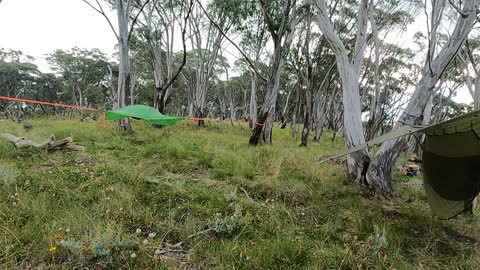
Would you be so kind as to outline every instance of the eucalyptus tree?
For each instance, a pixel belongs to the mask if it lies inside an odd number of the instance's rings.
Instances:
[[[344,131],[348,147],[350,148],[365,141],[362,130],[361,111],[359,89],[359,74],[363,59],[366,42],[368,18],[368,11],[373,12],[374,8],[368,8],[368,1],[364,0],[360,1],[357,22],[357,33],[351,61],[349,58],[346,47],[340,38],[335,34],[334,29],[328,17],[325,1],[321,0],[316,0],[319,26],[336,55],[339,74],[342,83],[344,112]],[[455,28],[446,44],[439,53],[435,55],[435,48],[431,42],[428,49],[429,53],[426,60],[421,79],[416,85],[416,89],[407,107],[401,115],[399,123],[404,124],[415,124],[421,116],[433,89],[439,78],[455,55],[466,36],[472,27],[475,20],[474,13],[477,9],[478,1],[471,0],[465,2],[460,9],[461,13],[456,22]],[[392,170],[399,152],[403,149],[404,141],[398,141],[385,142],[371,163],[367,150],[357,152],[347,158],[347,169],[350,176],[375,190],[388,196],[392,196],[393,192],[390,180]],[[445,6],[445,1],[434,1],[430,24],[430,41],[436,44],[438,26]],[[370,19],[375,18],[370,13]]]
[[[457,5],[453,1],[449,1],[450,5],[454,5],[455,9],[458,13],[456,21],[452,22],[454,28],[449,37],[445,45],[436,53],[431,46],[428,50],[427,57],[423,69],[421,78],[416,85],[415,90],[407,106],[397,122],[396,126],[414,124],[421,119],[424,109],[429,100],[435,86],[448,66],[457,54],[458,51],[477,20],[476,16],[480,3],[478,0],[467,0]],[[392,186],[390,181],[395,162],[405,143],[406,138],[400,138],[383,144],[375,156],[367,172],[367,178],[370,183],[377,183],[376,189],[384,194],[391,196],[393,192]],[[438,38],[435,24],[441,20],[445,7],[445,1],[433,1],[430,27],[429,36],[430,45]]]
[[[118,109],[126,105],[127,94],[127,89],[129,89],[130,78],[129,61],[129,41],[133,30],[133,26],[139,14],[150,0],[106,0],[116,11],[117,15],[118,29],[118,33],[103,8],[99,0],[95,0],[96,6],[87,0],[81,0],[84,2],[98,13],[104,17],[111,28],[116,37],[118,42],[119,60],[119,67],[117,91],[114,100],[113,108]],[[120,131],[131,131],[131,125],[127,118],[117,121],[117,126]],[[135,4],[141,7],[136,16],[133,16],[132,12]],[[130,21],[132,22],[130,26]]]
[[[0,95],[4,96],[25,98],[53,102],[68,102],[71,100],[64,100],[62,96],[56,94],[62,92],[64,85],[61,79],[56,77],[54,74],[42,73],[37,66],[31,63],[35,58],[24,54],[20,51],[0,49]],[[42,113],[48,113],[49,108],[36,104],[22,104],[22,106],[18,106],[18,103],[0,101],[0,117],[9,116],[14,119],[14,111],[23,110],[29,108],[31,112],[36,112],[39,107]],[[49,109],[55,111],[55,107]],[[16,108],[18,110],[11,110]]]
[[[73,103],[79,106],[98,106],[100,102],[106,98],[106,90],[108,86],[108,61],[106,55],[97,49],[88,50],[75,47],[76,48],[66,51],[60,49],[56,50],[51,54],[47,56],[47,60],[53,70],[65,81],[67,93],[72,97]]]
[[[374,59],[368,63],[365,69],[367,78],[371,79],[371,87],[366,87],[367,91],[363,91],[362,100],[369,99],[368,121],[366,127],[365,134],[367,141],[373,138],[377,135],[381,135],[382,126],[385,116],[384,112],[391,104],[386,103],[390,96],[401,96],[410,85],[406,85],[401,82],[410,82],[412,81],[405,77],[416,76],[417,69],[414,63],[414,56],[409,49],[405,49],[398,46],[399,40],[396,45],[385,42],[387,35],[392,35],[401,36],[406,30],[408,25],[414,21],[415,16],[419,13],[418,4],[407,1],[393,0],[395,1],[378,1],[374,4],[370,5],[369,14],[369,20],[371,28],[371,35],[373,42],[368,43],[370,50],[370,57],[366,59]],[[389,92],[391,88],[386,85],[397,77],[403,77],[398,83],[402,83],[403,90],[399,90]],[[370,97],[366,97],[370,89],[373,89]],[[390,72],[383,69],[391,70]]]
[[[280,84],[279,84],[281,72],[284,65],[286,55],[290,47],[299,17],[297,14],[297,0],[272,1],[258,0],[263,12],[263,18],[272,39],[274,49],[270,65],[270,70],[268,76],[266,91],[265,97],[252,133],[249,142],[250,145],[257,145],[263,132],[265,142],[271,143],[271,135],[273,124],[273,117]]]
[[[186,36],[188,20],[193,6],[194,0],[176,0],[172,1],[160,0],[152,0],[146,4],[141,13],[142,15],[137,20],[136,36],[139,40],[140,45],[139,49],[143,48],[147,52],[153,68],[153,76],[155,83],[155,93],[154,105],[161,113],[165,113],[165,108],[169,102],[171,96],[174,92],[174,82],[178,77],[186,63],[187,54],[186,41]],[[177,44],[175,42],[175,35],[179,30],[181,34],[181,42],[183,50],[183,57],[175,71],[175,65],[174,48]],[[142,9],[141,5],[136,8]]]
[[[248,114],[249,127],[252,128],[257,121],[257,112],[258,114],[257,101],[258,91],[261,84],[259,81],[265,79],[260,67],[262,54],[265,50],[266,41],[267,41],[265,20],[263,18],[262,9],[259,5],[255,5],[254,0],[249,1],[253,2],[250,8],[251,12],[249,16],[245,17],[243,20],[239,20],[236,26],[236,30],[242,35],[240,45],[246,53],[253,61],[253,67],[250,67],[247,62],[243,59],[250,74],[250,82],[251,84]]]
[[[358,7],[357,26],[355,44],[351,59],[350,58],[344,43],[335,32],[324,0],[316,0],[316,5],[318,12],[317,20],[319,27],[336,56],[337,67],[343,91],[344,121],[344,133],[346,140],[347,147],[352,148],[365,142],[363,131],[361,116],[361,109],[359,87],[359,78],[364,58],[364,54],[367,38],[368,8],[369,0],[361,0]],[[370,160],[367,150],[362,150],[351,154],[347,158],[347,170],[350,178],[362,183],[366,183],[363,173],[368,167]]]
[[[474,103],[474,109],[479,111],[480,107],[480,66],[479,64],[480,58],[478,54],[478,49],[480,49],[480,36],[476,36],[468,39],[459,53],[459,57],[465,67],[461,69],[465,72],[465,77],[466,85],[473,99]]]
[[[406,104],[408,95],[406,91],[415,86],[421,68],[416,64],[414,51],[408,48],[402,48],[396,45],[381,41],[381,50],[377,59],[376,52],[373,61],[368,58],[365,61],[365,68],[367,72],[366,79],[363,84],[367,96],[364,100],[364,107],[369,108],[368,113],[368,119],[365,128],[365,134],[367,141],[385,133],[391,128],[390,124],[398,114],[397,110],[402,108]],[[373,52],[378,50],[372,47]]]
[[[193,55],[195,70],[195,86],[192,90],[191,100],[194,116],[199,119],[197,124],[202,128],[204,125],[204,119],[206,116],[207,91],[210,80],[214,74],[219,60],[222,43],[233,25],[234,20],[238,18],[237,16],[242,4],[232,0],[226,1],[215,0],[210,2],[206,9],[198,0],[194,6],[194,10],[189,18],[189,22],[190,38]]]
[[[6,61],[0,60],[0,95],[14,97],[28,97],[32,93],[28,92],[35,83],[35,78],[38,77],[41,72],[39,71],[37,66],[31,63],[20,61]],[[0,109],[5,109],[4,105],[8,104],[2,101],[0,104]]]

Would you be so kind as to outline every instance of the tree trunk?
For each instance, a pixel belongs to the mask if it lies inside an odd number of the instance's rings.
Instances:
[[[336,34],[330,20],[324,0],[316,0],[318,12],[318,23],[327,41],[335,53],[343,94],[342,98],[343,100],[344,112],[343,116],[344,130],[347,148],[352,148],[365,142],[362,125],[359,86],[359,76],[363,60],[364,52],[366,44],[367,16],[367,1],[363,0],[360,2],[358,14],[357,18],[358,22],[354,52],[350,63],[347,51],[344,44]],[[357,181],[362,184],[367,184],[365,177],[366,172],[370,162],[368,151],[365,149],[351,154],[347,158],[347,171],[350,179]]]
[[[374,64],[374,88],[375,86],[374,94],[371,101],[369,114],[370,118],[367,125],[366,132],[366,140],[368,141],[376,137],[376,132],[378,132],[378,127],[381,123],[380,121],[381,117],[380,94],[381,94],[380,87],[380,74],[379,70],[380,64],[380,41],[378,37],[378,32],[374,18],[373,4],[370,7],[370,20],[372,28],[372,34],[374,41],[374,49],[375,53]]]
[[[128,37],[128,27],[129,11],[130,7],[122,0],[116,0],[117,13],[119,29],[119,38],[118,42],[119,50],[119,72],[117,93],[117,97],[114,104],[114,109],[118,109],[124,107],[126,103],[126,89],[128,89],[129,82],[129,61],[128,56],[129,52]],[[131,126],[128,118],[117,121],[117,128],[121,131],[131,131]]]
[[[300,147],[306,147],[308,142],[308,138],[310,134],[310,128],[311,124],[310,122],[312,107],[312,92],[313,84],[312,80],[313,72],[313,66],[310,60],[310,46],[311,24],[312,16],[308,16],[308,27],[305,40],[305,54],[307,55],[306,60],[307,65],[305,86],[306,86],[305,92],[304,115],[304,120],[301,141]]]
[[[410,101],[407,107],[402,114],[396,126],[405,125],[412,125],[421,118],[422,114],[436,84],[449,64],[455,56],[463,42],[472,28],[476,18],[475,13],[478,1],[472,0],[467,0],[464,5],[463,12],[468,16],[459,16],[454,30],[449,41],[442,49],[432,62],[427,61],[421,79],[417,85]],[[406,139],[401,137],[400,139],[390,141],[383,144],[373,160],[367,173],[367,178],[369,182],[383,184],[376,189],[387,196],[393,196],[393,190],[391,186],[391,179],[394,166]]]
[[[255,124],[253,130],[252,129],[252,134],[249,140],[249,144],[255,146],[257,145],[261,137],[263,128],[265,124],[262,124],[266,122],[268,116],[268,112],[263,112],[261,111],[256,122],[253,124]]]
[[[332,71],[336,64],[333,64],[329,69],[326,74],[314,97],[314,111],[315,131],[314,142],[319,143],[322,133],[323,133],[324,119],[326,117],[325,113],[328,101],[328,97],[327,93],[323,94],[321,93],[327,91],[330,87],[330,83],[332,75]]]
[[[251,91],[249,109],[249,127],[253,129],[253,127],[257,121],[257,103],[256,98],[257,86],[258,76],[256,72],[251,72],[251,78],[252,76],[251,83]],[[257,68],[258,58],[257,60],[256,58],[255,65],[256,70]]]
[[[267,84],[267,92],[260,112],[260,116],[249,140],[249,144],[255,146],[258,144],[261,134],[261,126],[265,124],[268,141],[271,143],[271,131],[273,124],[273,116],[267,124],[266,121],[270,114],[274,112],[279,89],[280,77],[284,62],[285,53],[289,48],[292,41],[295,28],[299,18],[295,13],[296,7],[295,8],[296,2],[286,1],[286,4],[283,8],[283,17],[284,21],[279,29],[275,30],[270,20],[266,17],[267,26],[272,36],[274,47],[274,52],[269,76]],[[265,15],[266,6],[260,2]]]
[[[480,74],[478,74],[476,80],[475,84],[474,101],[474,110],[480,110]]]
[[[272,108],[272,109],[268,116],[263,129],[263,138],[264,142],[269,143],[267,144],[272,144],[272,134],[275,111],[275,108]]]

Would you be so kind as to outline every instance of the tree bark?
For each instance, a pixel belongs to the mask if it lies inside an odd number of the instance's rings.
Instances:
[[[418,83],[407,107],[402,114],[396,126],[405,125],[412,125],[420,118],[436,84],[449,64],[455,56],[463,42],[472,28],[476,18],[476,11],[478,7],[478,1],[474,0],[466,0],[464,6],[463,11],[468,16],[459,16],[454,30],[448,42],[442,49],[433,61],[427,61],[421,79]],[[375,156],[371,165],[367,173],[368,182],[380,184],[375,189],[388,196],[393,196],[393,191],[391,183],[391,177],[395,163],[406,140],[406,138],[399,139],[390,141],[383,144]]]
[[[365,142],[361,118],[361,112],[359,88],[359,77],[360,71],[363,61],[364,52],[366,44],[367,16],[367,0],[363,0],[360,2],[357,20],[358,22],[354,52],[350,63],[347,51],[343,43],[335,33],[329,17],[324,0],[316,0],[316,4],[318,11],[318,23],[327,41],[335,53],[337,65],[343,91],[344,121],[344,131],[347,148],[352,148]],[[347,171],[350,179],[354,180],[362,184],[366,184],[365,174],[370,162],[368,151],[366,149],[350,154],[347,158]]]
[[[118,40],[119,52],[119,72],[117,93],[117,97],[114,104],[114,109],[118,109],[124,107],[126,103],[126,91],[129,87],[129,58],[128,60],[129,55],[128,32],[129,31],[128,24],[129,15],[130,7],[130,1],[116,0],[117,16],[118,20],[119,32]],[[128,118],[117,121],[117,128],[121,131],[131,131],[131,126]]]
[[[270,114],[274,112],[279,89],[281,71],[283,67],[285,54],[289,47],[292,41],[294,32],[299,18],[296,13],[296,1],[287,0],[283,9],[283,18],[281,26],[278,30],[274,29],[273,23],[267,14],[265,3],[261,1],[259,1],[262,6],[265,21],[272,37],[274,45],[274,52],[267,85],[267,92],[256,123],[249,140],[249,144],[255,146],[258,144],[264,126],[265,126],[268,140],[271,144],[271,131],[273,124],[273,117],[267,124],[266,121]]]
[[[307,31],[304,45],[305,49],[307,68],[306,72],[305,93],[304,113],[303,126],[300,147],[306,147],[308,143],[308,138],[310,134],[311,126],[310,119],[311,121],[312,107],[312,103],[313,73],[313,65],[310,59],[310,49],[311,23],[312,17],[310,14],[310,10],[308,10],[309,15],[308,20]]]
[[[375,20],[374,15],[374,5],[370,5],[370,19],[372,30],[372,34],[374,41],[374,50],[375,54],[374,63],[374,85],[375,89],[372,98],[370,106],[370,113],[369,111],[370,118],[367,125],[366,132],[366,140],[368,141],[376,137],[376,133],[378,130],[378,126],[382,123],[378,120],[381,120],[381,115],[380,98],[381,92],[380,87],[380,74],[379,70],[380,64],[380,41],[378,37],[378,31]]]

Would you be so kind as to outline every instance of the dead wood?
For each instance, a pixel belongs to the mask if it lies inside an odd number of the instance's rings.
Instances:
[[[81,151],[83,151],[86,149],[82,146],[76,145],[70,145],[73,141],[73,137],[68,137],[60,140],[56,140],[54,134],[50,135],[48,139],[42,143],[38,143],[28,139],[24,137],[18,137],[9,133],[0,133],[0,137],[6,138],[5,139],[14,143],[15,147],[20,148],[31,147],[40,149],[53,150]]]

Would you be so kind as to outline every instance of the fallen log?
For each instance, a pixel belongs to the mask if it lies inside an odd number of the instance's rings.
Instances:
[[[73,141],[73,137],[68,137],[60,140],[56,140],[54,134],[50,135],[48,139],[41,143],[37,143],[24,137],[18,137],[13,135],[9,133],[1,133],[0,136],[14,143],[15,147],[19,148],[30,147],[41,149],[52,150],[56,150],[79,151],[83,151],[86,149],[82,146],[76,145],[70,145]]]

